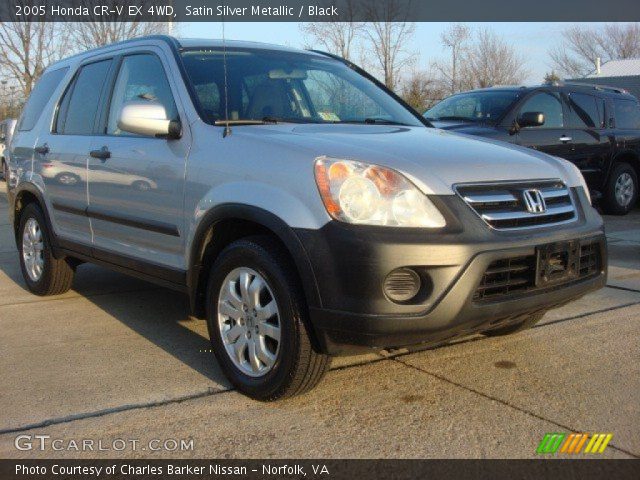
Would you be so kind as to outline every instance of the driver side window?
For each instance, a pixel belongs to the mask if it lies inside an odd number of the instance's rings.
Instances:
[[[562,128],[564,125],[564,119],[562,103],[558,95],[548,92],[541,92],[535,94],[527,100],[525,101],[520,110],[520,115],[526,112],[536,112],[543,113],[545,118],[544,124],[540,127],[531,127],[534,128]]]
[[[159,103],[164,107],[167,119],[177,119],[177,110],[166,74],[159,58],[151,54],[133,54],[123,59],[113,91],[109,111],[107,127],[107,135],[121,135],[125,133],[118,128],[117,123],[123,108],[126,103],[133,101]]]

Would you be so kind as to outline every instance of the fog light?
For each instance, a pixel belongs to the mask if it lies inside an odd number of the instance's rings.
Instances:
[[[413,270],[409,268],[400,268],[391,272],[385,279],[383,288],[386,295],[394,302],[407,302],[416,296],[420,290],[421,284],[420,276]]]

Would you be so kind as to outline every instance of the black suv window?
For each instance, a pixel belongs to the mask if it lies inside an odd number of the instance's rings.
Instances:
[[[43,75],[36,85],[30,96],[22,114],[18,130],[25,131],[31,130],[35,125],[45,107],[67,71],[68,67],[63,68],[48,72]]]
[[[84,135],[93,133],[95,118],[98,109],[101,92],[111,63],[110,59],[89,64],[81,68],[73,83],[66,92],[60,104],[55,129],[56,133],[71,135]]]
[[[636,102],[630,100],[614,99],[615,122],[616,128],[627,129],[640,129],[640,105]]]
[[[602,128],[604,125],[604,112],[602,102],[596,97],[591,95],[579,93],[571,93],[568,95],[570,110],[570,126],[580,128]]]
[[[117,127],[117,122],[122,110],[126,103],[131,101],[159,103],[165,108],[166,118],[171,119],[177,118],[177,110],[166,74],[159,58],[152,54],[135,54],[124,58],[114,87],[110,106],[107,127],[107,133],[111,135],[120,135],[124,133]],[[125,133],[129,136],[134,134]]]
[[[545,120],[543,128],[560,128],[564,126],[563,109],[562,103],[559,97],[555,93],[547,92],[540,92],[535,94],[524,102],[520,110],[520,114],[527,112],[538,112],[544,114]],[[541,127],[533,127],[537,128]]]

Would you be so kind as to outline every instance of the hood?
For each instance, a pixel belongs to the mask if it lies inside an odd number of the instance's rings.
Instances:
[[[234,129],[233,137],[248,137],[263,144],[279,145],[288,149],[300,150],[312,160],[320,156],[350,159],[390,167],[404,174],[427,194],[453,194],[452,186],[458,183],[503,181],[560,178],[571,186],[572,181],[567,166],[553,157],[516,146],[491,140],[454,134],[444,130],[422,127],[402,127],[378,125],[294,124],[243,126]]]

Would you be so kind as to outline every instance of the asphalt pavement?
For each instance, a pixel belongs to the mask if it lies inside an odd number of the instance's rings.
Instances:
[[[612,440],[599,458],[640,458],[640,209],[625,217],[605,217],[610,255],[608,287],[549,313],[533,330],[501,338],[468,337],[448,346],[416,352],[378,352],[363,356],[334,359],[332,369],[314,391],[295,399],[269,404],[252,401],[231,389],[211,354],[205,322],[191,318],[184,295],[92,265],[79,266],[72,291],[57,297],[41,298],[29,294],[22,279],[12,230],[8,222],[5,184],[0,185],[0,458],[114,458],[118,457],[271,458],[531,458],[546,432],[612,433]],[[36,435],[46,435],[45,448],[17,449],[15,444],[18,435],[22,446]],[[93,449],[72,447],[84,440],[93,441]]]

